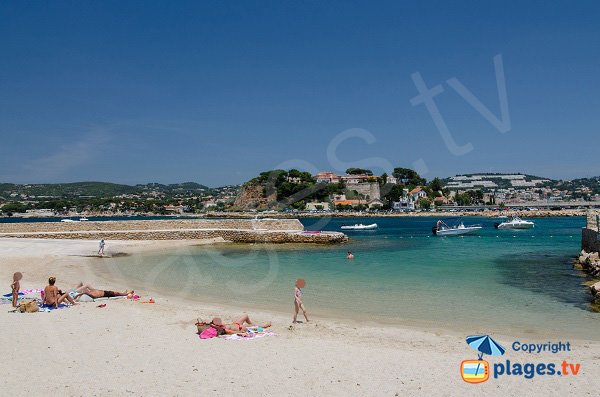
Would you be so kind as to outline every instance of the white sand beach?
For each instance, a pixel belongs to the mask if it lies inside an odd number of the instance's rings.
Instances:
[[[417,396],[497,395],[506,396],[543,395],[597,395],[600,388],[600,343],[572,339],[573,351],[559,354],[532,354],[510,351],[510,356],[489,358],[490,365],[499,362],[541,363],[569,361],[582,364],[578,376],[538,376],[527,380],[520,376],[503,376],[475,386],[462,382],[459,370],[461,360],[476,359],[476,352],[465,345],[465,334],[442,330],[420,329],[408,326],[380,326],[315,317],[310,323],[296,324],[290,330],[292,306],[289,314],[263,311],[249,311],[250,317],[257,321],[272,320],[275,336],[251,340],[199,339],[194,323],[198,317],[207,321],[214,315],[232,321],[242,313],[240,309],[193,302],[151,291],[135,289],[144,300],[152,296],[156,304],[143,304],[124,299],[106,301],[107,307],[99,308],[95,302],[83,303],[71,308],[46,313],[20,314],[8,312],[11,308],[9,304],[0,305],[0,348],[5,357],[0,364],[2,395],[25,394],[33,395],[52,394],[65,396],[98,395],[170,396],[211,394],[275,396],[340,395]],[[71,240],[0,239],[0,281],[7,293],[13,272],[23,271],[22,289],[43,288],[49,275],[56,275],[59,288],[67,289],[81,280],[103,289],[125,290],[128,286],[125,280],[118,282],[102,275],[103,259],[93,257],[98,242]],[[124,253],[131,254],[145,250],[167,249],[180,245],[199,244],[199,241],[110,241],[108,254]],[[496,336],[505,341],[516,340],[512,335]]]

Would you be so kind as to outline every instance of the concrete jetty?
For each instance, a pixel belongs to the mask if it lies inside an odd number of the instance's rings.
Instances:
[[[176,220],[146,220],[87,222],[43,222],[9,223],[0,224],[0,237],[7,238],[81,239],[90,240],[187,240],[217,238],[222,238],[226,241],[244,243],[299,243],[334,244],[346,242],[348,238],[345,234],[338,232],[315,232],[305,231],[301,222],[296,219],[178,219]]]

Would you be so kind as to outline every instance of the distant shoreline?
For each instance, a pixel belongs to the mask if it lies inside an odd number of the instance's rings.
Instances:
[[[28,219],[62,219],[86,217],[101,218],[118,218],[119,220],[151,218],[170,219],[212,219],[216,218],[235,219],[264,219],[268,218],[277,219],[320,218],[370,218],[393,217],[438,217],[443,218],[464,216],[469,217],[481,217],[496,218],[500,216],[510,216],[515,215],[528,218],[561,217],[586,217],[589,210],[585,209],[564,209],[558,210],[512,211],[511,210],[474,212],[470,211],[398,212],[360,212],[356,211],[348,212],[256,212],[249,211],[241,212],[213,212],[198,214],[183,214],[171,215],[149,214],[126,215],[120,214],[91,213],[64,215],[49,215],[15,214],[11,217],[0,216],[0,223],[4,220],[17,219],[21,220]]]

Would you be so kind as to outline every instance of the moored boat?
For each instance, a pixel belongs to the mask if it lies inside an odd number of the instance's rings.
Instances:
[[[480,225],[469,225],[465,226],[463,222],[461,221],[454,225],[449,225],[445,222],[439,219],[436,225],[432,229],[433,234],[437,236],[452,236],[461,235],[478,232],[483,227]]]
[[[535,223],[530,221],[523,220],[515,215],[510,221],[506,221],[501,223],[496,223],[494,226],[498,229],[527,229],[535,227]]]
[[[376,223],[367,225],[365,225],[361,223],[362,224],[347,225],[341,226],[342,231],[343,230],[372,230],[377,228],[378,226]]]

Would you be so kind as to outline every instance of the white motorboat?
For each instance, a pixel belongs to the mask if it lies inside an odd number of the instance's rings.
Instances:
[[[437,236],[451,236],[462,235],[476,232],[483,228],[481,225],[469,225],[465,226],[463,222],[461,221],[455,225],[450,226],[440,219],[432,229],[433,234]]]
[[[342,231],[343,230],[372,230],[377,228],[379,226],[375,223],[367,225],[361,224],[347,225],[341,226]]]
[[[61,219],[61,222],[69,223],[72,222],[78,222],[74,220],[69,218],[65,218],[67,219]]]
[[[85,217],[83,217],[79,219],[80,222],[89,221],[89,219]]]
[[[523,220],[516,216],[514,216],[510,221],[506,221],[501,223],[497,223],[496,222],[495,227],[499,229],[527,229],[532,228],[535,226],[534,222]]]

